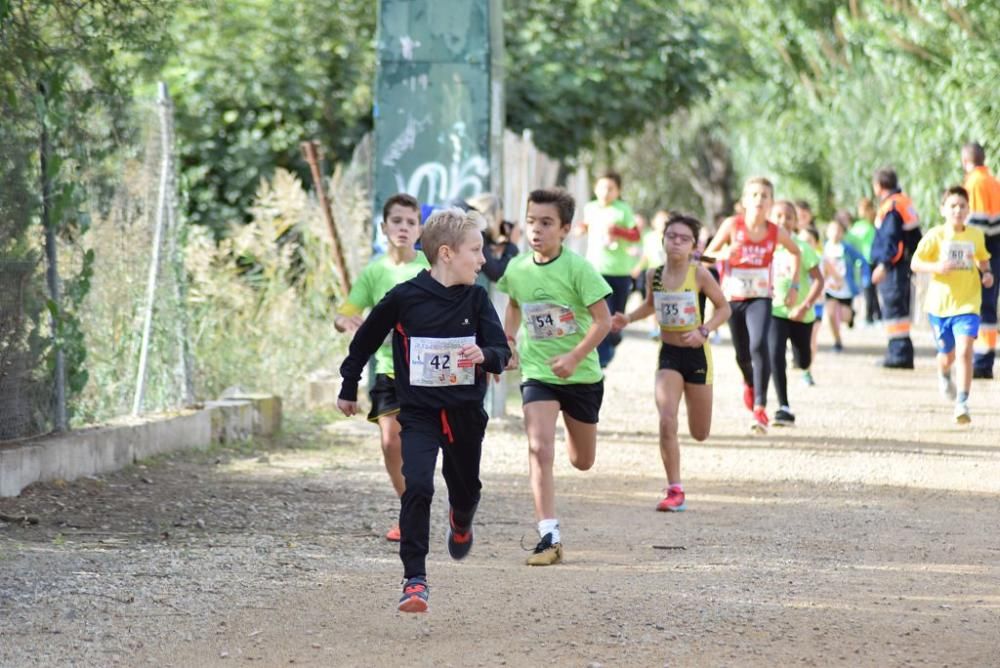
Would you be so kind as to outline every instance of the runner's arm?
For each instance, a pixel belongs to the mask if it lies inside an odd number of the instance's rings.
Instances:
[[[357,392],[362,372],[369,358],[377,351],[393,328],[399,317],[397,300],[395,296],[396,290],[392,289],[373,309],[355,334],[349,347],[348,355],[341,364],[340,372],[343,379],[339,398],[351,402],[357,401]]]
[[[504,330],[507,342],[510,346],[512,353],[511,357],[506,366],[506,369],[514,369],[518,367],[519,363],[519,358],[517,350],[517,334],[520,327],[522,315],[520,307],[517,301],[510,297],[505,311],[504,324]]]
[[[511,358],[511,349],[508,344],[504,329],[485,289],[481,289],[482,295],[479,311],[479,324],[477,330],[477,343],[482,353],[484,360],[478,365],[485,371],[496,374],[502,373]]]
[[[652,284],[653,278],[657,269],[653,268],[646,272],[646,293],[644,301],[630,313],[626,314],[617,313],[612,316],[612,331],[617,332],[623,329],[628,325],[638,320],[644,319],[655,313],[655,308],[652,289]]]
[[[727,322],[731,314],[731,308],[723,293],[719,284],[709,270],[702,266],[698,266],[696,274],[697,283],[700,291],[711,301],[714,307],[713,317],[702,325],[710,332],[714,331]]]
[[[716,252],[730,242],[731,230],[733,224],[734,218],[730,217],[723,221],[718,230],[702,253],[702,255],[714,256]]]

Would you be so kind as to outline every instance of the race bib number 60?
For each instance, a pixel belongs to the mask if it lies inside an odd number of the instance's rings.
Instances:
[[[438,387],[457,385],[472,385],[475,381],[475,365],[470,361],[460,359],[459,351],[463,346],[475,344],[475,336],[467,337],[442,338],[414,337],[410,338],[410,384],[415,386]]]
[[[532,339],[546,339],[562,337],[577,332],[578,327],[573,311],[566,307],[548,303],[529,303],[522,306],[528,333]]]
[[[957,268],[966,270],[973,268],[974,246],[973,242],[961,241],[950,241],[942,244],[942,248],[945,259],[955,264]]]

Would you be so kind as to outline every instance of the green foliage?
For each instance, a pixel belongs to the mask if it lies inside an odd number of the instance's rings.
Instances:
[[[215,1],[187,4],[177,13],[171,29],[178,46],[164,73],[174,98],[182,174],[189,193],[188,213],[190,222],[206,225],[221,234],[232,221],[245,221],[260,178],[269,178],[278,168],[291,170],[308,180],[308,169],[299,154],[299,142],[316,138],[324,147],[332,148],[335,159],[346,159],[370,126],[375,63],[374,40],[376,4],[370,0],[293,0],[285,3],[262,0]]]
[[[531,127],[538,148],[558,159],[575,159],[582,151],[638,133],[650,119],[665,118],[706,92],[711,46],[696,15],[673,3],[618,0],[561,0],[543,3],[526,0],[505,1],[505,36],[507,47],[507,123],[515,132]]]
[[[119,121],[131,100],[132,84],[140,75],[158,67],[157,55],[165,52],[167,42],[162,36],[162,24],[174,3],[139,0],[94,0],[84,3],[67,0],[4,0],[0,6],[0,112],[4,120],[0,136],[0,176],[6,203],[0,206],[1,251],[9,258],[30,257],[37,253],[39,235],[32,230],[40,221],[50,235],[74,244],[87,230],[90,219],[86,208],[97,205],[115,167],[111,157],[128,128]],[[87,382],[86,351],[77,311],[88,289],[95,256],[86,254],[75,272],[62,272],[63,298],[59,304],[50,298],[45,306],[52,321],[52,345],[34,347],[45,354],[49,370],[54,368],[54,351],[64,352],[68,395],[78,394]],[[26,313],[27,321],[37,323],[42,310]],[[37,345],[42,333],[34,328],[30,335]]]
[[[232,224],[226,236],[217,242],[206,227],[191,228],[185,261],[190,278],[189,306],[193,351],[197,361],[196,388],[198,396],[218,396],[224,388],[235,385],[277,393],[292,406],[304,403],[307,373],[329,366],[346,349],[346,339],[337,336],[330,324],[333,300],[339,289],[330,249],[329,236],[315,203],[310,200],[300,181],[292,173],[278,169],[273,180],[260,182],[252,212],[254,218],[247,224]],[[362,189],[345,187],[335,179],[335,195],[347,212],[342,223],[360,229],[371,214],[367,195]]]

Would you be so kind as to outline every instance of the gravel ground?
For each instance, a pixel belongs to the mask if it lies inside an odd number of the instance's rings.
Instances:
[[[0,522],[0,666],[282,666],[752,666],[801,665],[894,666],[995,666],[1000,645],[1000,384],[976,381],[971,402],[974,424],[964,429],[951,424],[950,406],[937,397],[929,333],[917,331],[918,367],[915,372],[886,372],[872,367],[882,345],[876,331],[849,331],[843,355],[821,346],[814,388],[804,388],[792,371],[791,392],[799,426],[751,437],[730,345],[716,345],[716,419],[710,441],[696,445],[682,432],[683,467],[690,510],[675,515],[652,512],[663,483],[651,390],[656,348],[635,325],[609,371],[597,463],[590,472],[573,471],[560,451],[557,458],[557,496],[566,550],[564,565],[529,570],[522,560],[535,538],[518,404],[512,400],[512,417],[491,422],[484,459],[484,492],[473,554],[461,563],[449,561],[444,545],[445,504],[435,503],[430,561],[431,613],[407,617],[395,612],[401,569],[395,549],[380,537],[397,512],[371,427],[362,421],[302,416],[277,440],[160,458],[115,474],[72,482],[33,485],[16,499],[0,499],[0,515],[37,518],[37,523]]]

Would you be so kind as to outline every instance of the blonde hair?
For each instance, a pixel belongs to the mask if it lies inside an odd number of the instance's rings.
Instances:
[[[428,218],[421,235],[421,243],[423,251],[429,263],[433,265],[437,261],[440,248],[446,246],[456,251],[464,241],[469,231],[481,232],[482,215],[477,212],[465,212],[457,208],[450,208],[435,212]]]
[[[744,194],[751,185],[760,185],[768,188],[770,194],[773,199],[774,187],[772,182],[765,177],[759,176],[755,176],[746,180],[743,189]]]

